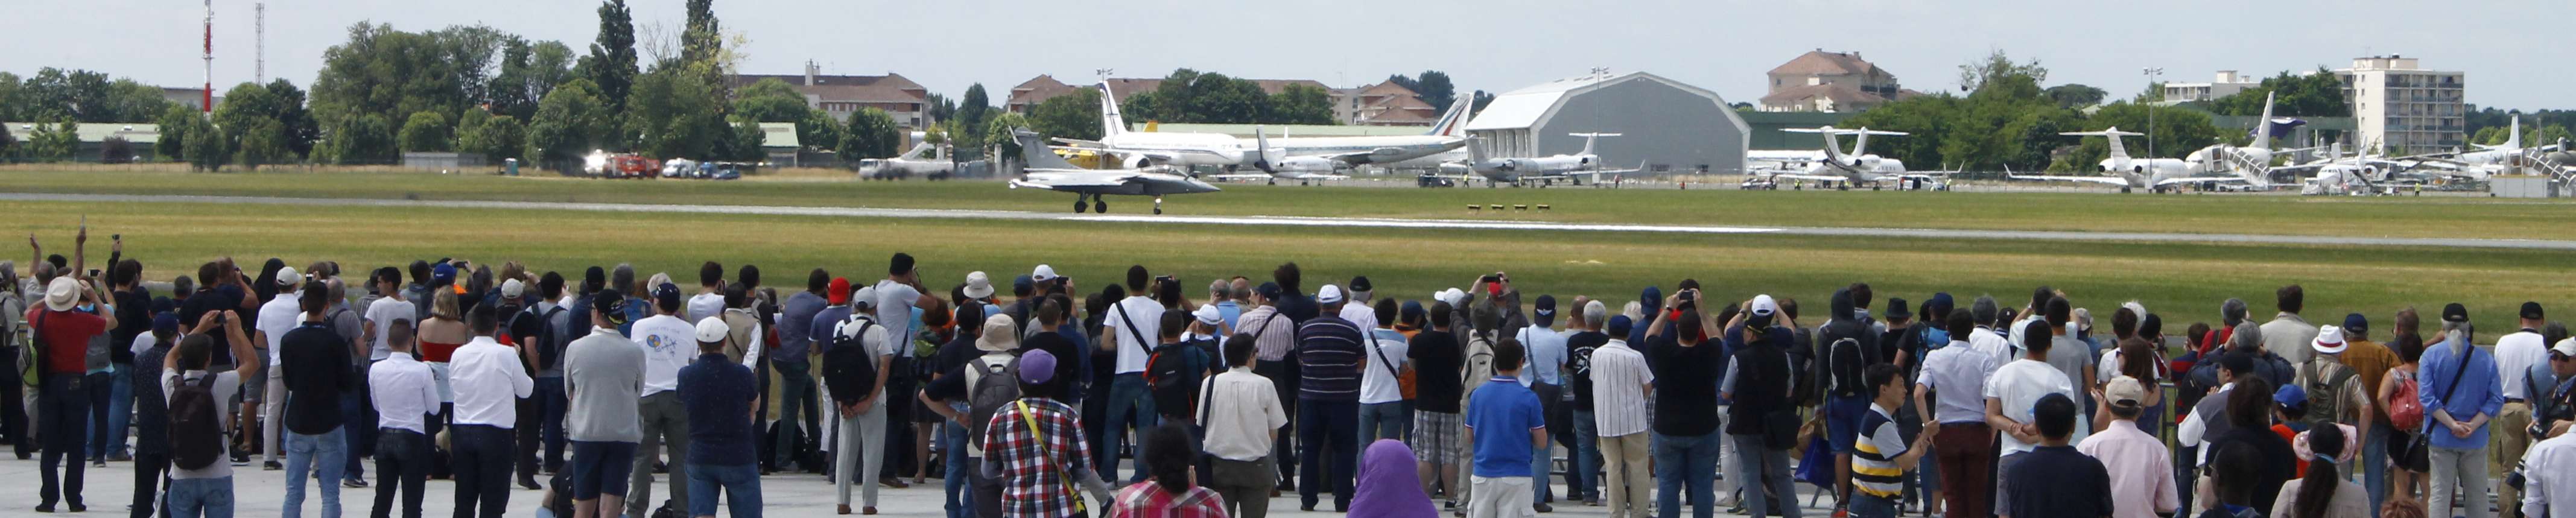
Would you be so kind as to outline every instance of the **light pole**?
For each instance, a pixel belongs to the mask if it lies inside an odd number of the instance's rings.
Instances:
[[[2148,67],[2142,69],[2142,73],[2149,78],[2148,88],[2157,89],[2155,101],[2150,101],[2147,107],[2149,118],[2149,124],[2147,134],[2147,158],[2151,160],[2157,157],[2154,151],[2154,140],[2157,133],[2154,121],[2156,102],[2163,100],[2162,88],[2157,81],[2164,70],[2160,67]]]

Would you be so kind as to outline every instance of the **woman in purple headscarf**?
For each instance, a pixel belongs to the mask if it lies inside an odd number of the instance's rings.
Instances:
[[[1380,439],[1366,448],[1360,461],[1356,490],[1348,516],[1352,518],[1438,518],[1441,512],[1424,492],[1415,470],[1415,460],[1412,450],[1401,441],[1393,439]]]

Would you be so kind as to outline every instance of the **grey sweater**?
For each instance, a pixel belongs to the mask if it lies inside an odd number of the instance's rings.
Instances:
[[[568,347],[562,365],[569,398],[566,433],[569,440],[589,442],[640,442],[642,437],[638,412],[645,362],[643,348],[611,329],[594,329],[592,333],[571,343]]]

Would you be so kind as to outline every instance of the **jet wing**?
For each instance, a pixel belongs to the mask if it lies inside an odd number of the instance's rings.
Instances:
[[[2013,180],[2040,181],[2056,181],[2093,183],[2125,187],[2131,185],[2126,180],[2118,177],[2096,176],[2030,176],[2012,175],[2007,177]]]
[[[1408,150],[1401,148],[1383,147],[1374,149],[1322,155],[1311,155],[1339,161],[1354,166],[1375,163],[1378,157],[1388,157],[1404,155]]]
[[[2246,178],[2237,176],[2206,176],[2202,177],[2184,177],[2164,179],[2155,183],[2155,187],[2166,187],[2176,185],[2210,182],[2221,183],[2250,183]]]
[[[1274,176],[1269,174],[1255,174],[1224,174],[1202,175],[1201,178],[1207,178],[1225,180],[1249,180],[1274,178]]]
[[[1109,147],[1105,143],[1098,141],[1057,137],[1052,139],[1060,143],[1090,149],[1101,149]]]
[[[1786,174],[1773,175],[1773,178],[1784,178],[1813,181],[1849,181],[1851,178],[1835,175]]]
[[[1058,190],[1070,188],[1107,188],[1123,186],[1136,179],[1144,172],[1125,172],[1073,173],[1032,173],[1028,180],[1012,180],[1013,187],[1029,187],[1052,190]]]

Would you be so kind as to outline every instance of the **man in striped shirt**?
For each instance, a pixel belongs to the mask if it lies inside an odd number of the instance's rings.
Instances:
[[[1894,408],[1903,405],[1907,392],[1899,371],[1893,364],[1878,364],[1867,367],[1862,378],[1874,395],[1869,413],[1863,415],[1851,462],[1853,493],[1849,509],[1851,516],[1862,518],[1894,518],[1897,513],[1897,502],[1902,493],[1905,472],[1913,470],[1928,447],[1931,434],[1919,434],[1911,441],[1904,438],[1892,419]]]
[[[1301,510],[1312,511],[1316,507],[1320,492],[1328,488],[1335,494],[1335,512],[1346,512],[1351,498],[1357,453],[1358,397],[1366,340],[1358,327],[1338,316],[1347,300],[1340,287],[1326,284],[1318,293],[1315,300],[1322,306],[1320,314],[1301,325],[1296,332],[1300,381],[1296,423],[1304,477],[1300,482]]]

